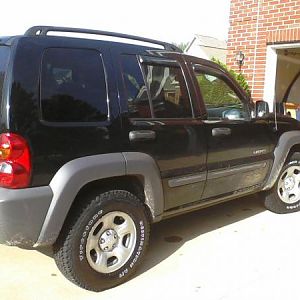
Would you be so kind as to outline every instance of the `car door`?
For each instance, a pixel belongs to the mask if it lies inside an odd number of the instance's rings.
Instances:
[[[206,185],[202,199],[208,199],[221,196],[224,197],[234,194],[245,194],[259,188],[266,178],[271,163],[272,153],[271,139],[273,134],[272,129],[268,122],[263,119],[251,119],[250,100],[228,75],[220,68],[211,64],[206,65],[201,61],[192,61],[191,65],[195,78],[196,85],[199,87],[206,110],[206,116],[204,121],[206,134],[208,143],[207,166],[208,172]]]
[[[121,75],[118,81],[121,100],[121,109],[126,113],[123,122],[125,150],[141,152],[149,154],[156,162],[160,171],[165,199],[165,210],[170,210],[183,205],[187,205],[201,199],[206,179],[206,144],[203,120],[198,120],[194,117],[195,109],[193,104],[194,94],[187,80],[184,68],[177,59],[144,55],[129,54],[127,50],[126,54],[118,53],[117,76]]]

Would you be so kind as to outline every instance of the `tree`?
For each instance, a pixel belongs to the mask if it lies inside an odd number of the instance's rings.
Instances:
[[[219,60],[213,57],[211,60],[219,65],[224,69],[229,72],[229,73],[239,84],[246,92],[249,96],[251,95],[251,91],[249,86],[245,77],[242,73],[239,73],[231,69],[225,64]]]
[[[174,45],[183,51],[185,50],[189,43],[182,42],[178,43],[174,42],[172,44]]]

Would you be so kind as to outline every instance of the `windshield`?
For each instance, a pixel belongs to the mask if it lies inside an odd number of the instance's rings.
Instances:
[[[0,102],[2,99],[3,86],[6,73],[8,63],[9,59],[9,54],[10,52],[9,47],[4,46],[0,46]]]

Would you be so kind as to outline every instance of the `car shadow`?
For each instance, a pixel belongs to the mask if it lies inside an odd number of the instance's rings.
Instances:
[[[146,256],[135,276],[136,277],[159,264],[178,250],[187,242],[199,236],[253,216],[266,210],[263,205],[259,195],[255,194],[247,197],[240,198],[208,208],[192,212],[153,224],[150,235],[150,241],[148,251]]]
[[[179,249],[187,242],[201,235],[250,217],[262,212],[266,211],[258,194],[253,195],[237,199],[207,208],[171,218],[152,225],[151,229],[149,247],[145,258],[134,277],[138,276],[155,266],[169,257]],[[35,249],[39,252],[49,257],[53,257],[53,252],[51,247]]]

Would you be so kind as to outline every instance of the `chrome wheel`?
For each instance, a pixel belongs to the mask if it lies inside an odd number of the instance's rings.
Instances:
[[[283,202],[287,204],[292,204],[298,202],[300,199],[300,166],[290,166],[283,172],[279,179],[278,184],[277,191],[278,195]]]
[[[91,267],[96,271],[102,273],[110,273],[115,271],[122,267],[130,258],[135,248],[137,236],[136,227],[134,221],[128,214],[118,211],[110,212],[101,217],[93,226],[88,236],[86,246],[86,257]]]

